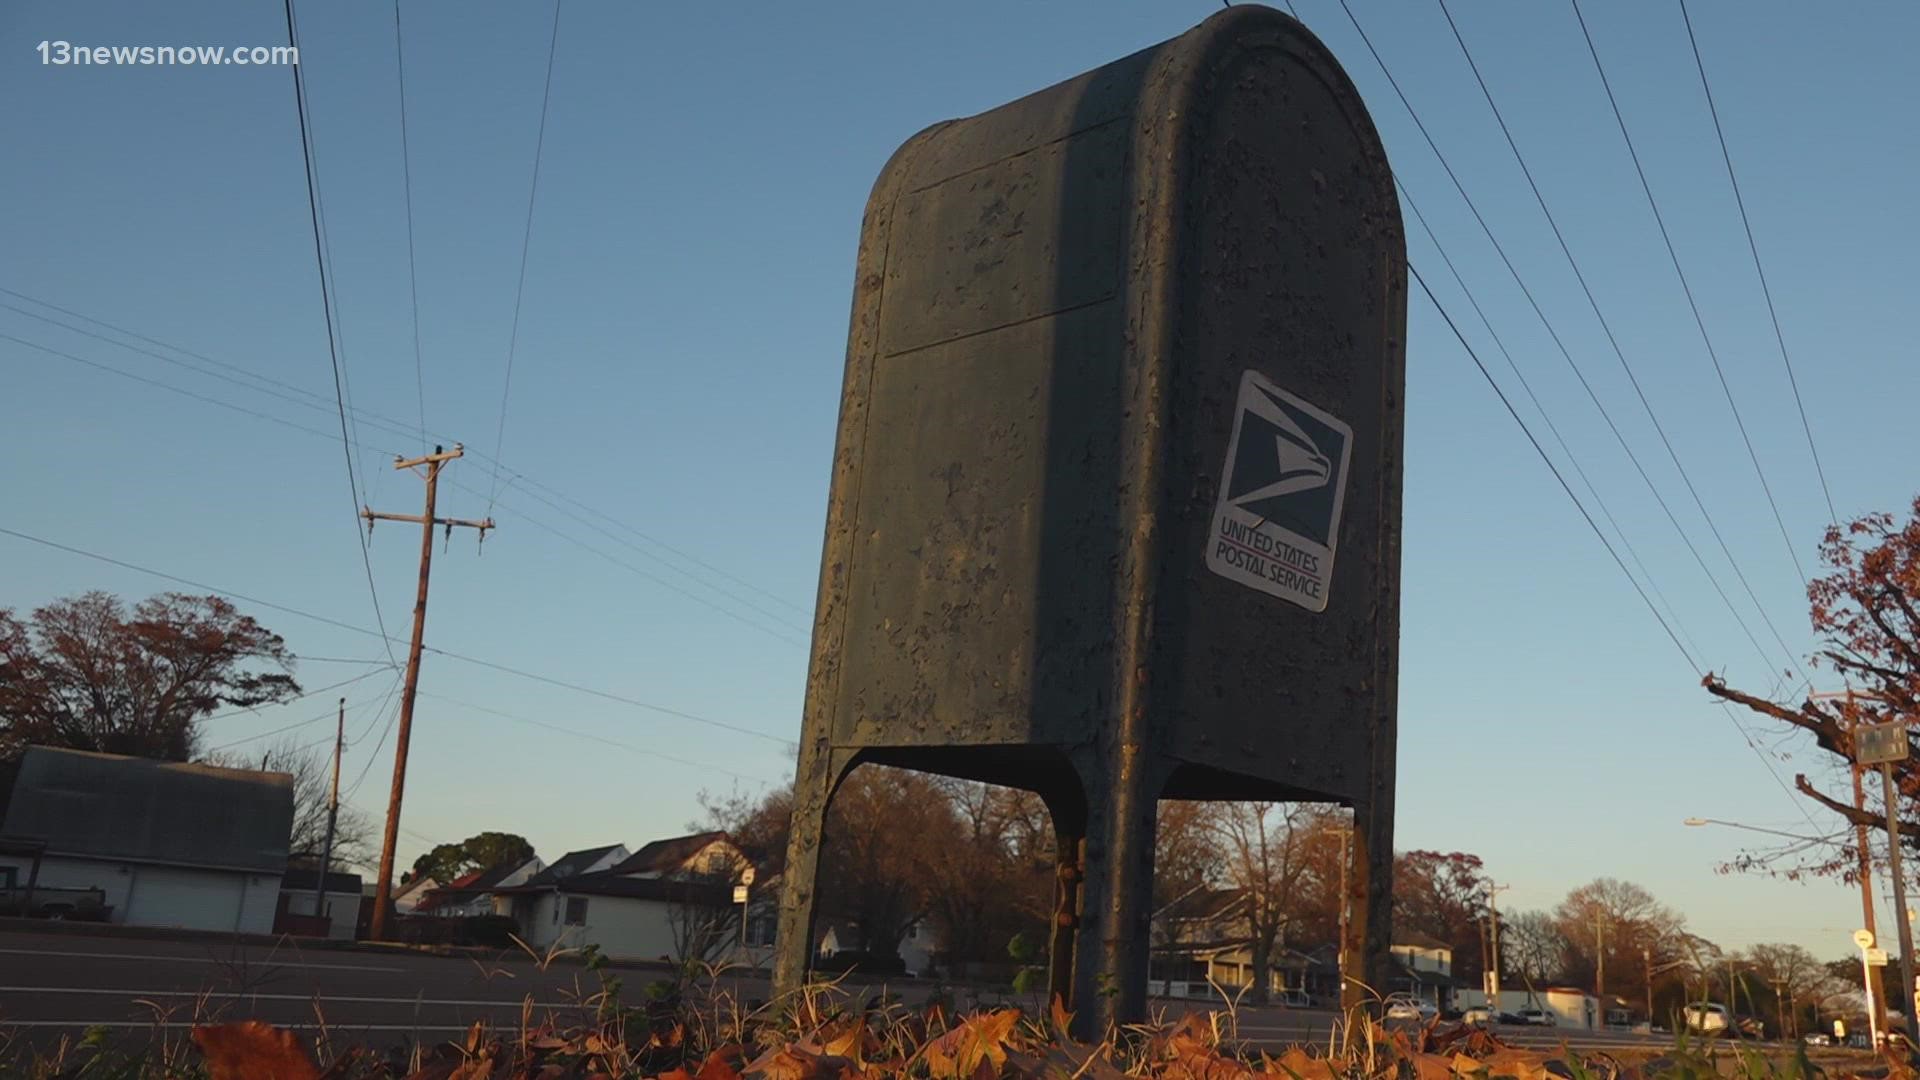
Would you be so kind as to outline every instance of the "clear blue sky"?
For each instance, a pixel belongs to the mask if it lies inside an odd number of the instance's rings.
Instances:
[[[464,533],[436,560],[429,644],[772,735],[761,740],[433,656],[422,680],[428,691],[611,741],[564,735],[429,697],[420,699],[402,853],[488,828],[524,832],[543,852],[670,834],[696,814],[696,794],[786,781],[799,715],[857,231],[870,181],[896,144],[930,122],[979,111],[1184,31],[1213,10],[1203,2],[709,4],[565,2],[501,460],[533,482],[503,483],[483,556]],[[0,308],[0,333],[314,429],[298,431],[0,339],[0,425],[11,447],[0,524],[365,628],[374,625],[337,432],[289,69],[43,66],[37,44],[272,44],[285,40],[279,3],[11,2],[0,8],[0,285],[321,395],[329,408],[304,408]],[[1636,879],[1723,943],[1791,939],[1840,956],[1859,915],[1853,892],[1714,874],[1741,835],[1680,825],[1691,814],[1804,831],[1812,828],[1705,692],[1417,291],[1409,351],[1399,845],[1479,852],[1518,908],[1543,905],[1597,874]],[[353,406],[454,437],[478,452],[450,469],[442,513],[485,514],[542,90],[552,6],[407,0],[405,53],[423,402],[417,400],[392,5],[303,2],[302,46]],[[1837,507],[1844,514],[1902,506],[1915,492],[1910,417],[1920,382],[1905,321],[1913,279],[1917,8],[1891,2],[1817,6],[1699,0],[1691,8]],[[1643,385],[1758,599],[1795,654],[1811,648],[1800,584],[1702,347],[1567,5],[1461,0],[1455,16]],[[1808,566],[1827,514],[1745,246],[1676,5],[1590,3],[1587,15],[1794,542]],[[1365,94],[1395,163],[1701,653],[1739,685],[1770,685],[1783,657],[1764,666],[1553,350],[1335,0],[1297,0]],[[1354,9],[1762,647],[1779,654],[1668,460],[1541,219],[1436,4],[1357,2]],[[0,603],[23,609],[89,587],[140,597],[167,582],[0,536]],[[349,687],[353,802],[377,808],[389,768],[379,675]],[[359,467],[379,508],[416,513],[420,484],[385,463],[421,440],[362,423]],[[404,637],[418,545],[398,525],[375,532],[371,563],[389,631]],[[375,638],[255,607],[302,655],[382,656]],[[1410,252],[1508,386],[1515,383],[1410,217]],[[334,693],[213,724],[209,742],[229,741],[327,713]],[[540,503],[558,490],[652,539],[575,510],[606,534]],[[1773,760],[1781,776],[1828,766],[1790,739]],[[315,688],[365,669],[315,661],[299,672]]]

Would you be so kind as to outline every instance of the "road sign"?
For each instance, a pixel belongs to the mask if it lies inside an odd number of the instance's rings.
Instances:
[[[736,885],[733,889],[733,904],[744,905],[748,903],[749,895],[749,888],[745,885]]]
[[[1857,761],[1865,766],[1901,761],[1909,757],[1909,746],[1906,725],[1899,720],[1885,723],[1862,726],[1855,731],[1855,748]]]
[[[749,866],[742,870],[740,877],[740,883],[746,886],[750,886],[755,883],[756,872],[754,867]]]
[[[1879,948],[1870,948],[1865,951],[1866,963],[1870,966],[1885,967],[1888,963],[1888,955],[1885,949]]]
[[[1854,932],[1853,939],[1856,946],[1864,950],[1872,948],[1875,944],[1875,936],[1872,931],[1862,929]]]

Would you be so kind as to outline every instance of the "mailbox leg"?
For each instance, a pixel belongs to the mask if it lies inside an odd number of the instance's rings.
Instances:
[[[1348,849],[1345,904],[1348,912],[1340,945],[1341,1005],[1347,1013],[1377,1001],[1395,989],[1388,985],[1390,966],[1393,853],[1391,804],[1384,808],[1375,803],[1358,802],[1354,805],[1352,841]]]
[[[1041,792],[1053,823],[1056,843],[1056,902],[1049,937],[1049,1005],[1056,998],[1065,1006],[1074,1001],[1073,982],[1075,957],[1074,946],[1081,920],[1082,885],[1085,879],[1087,808],[1084,794],[1080,790]]]
[[[1142,756],[1121,747],[1106,781],[1085,783],[1089,792],[1081,921],[1076,937],[1073,1006],[1076,1037],[1098,1041],[1111,1027],[1146,1020],[1146,995],[1149,967],[1154,844],[1159,784],[1152,782]]]
[[[849,752],[821,749],[810,752],[804,750],[795,786],[787,859],[782,876],[782,887],[773,976],[775,1000],[784,1001],[805,986],[813,954],[819,862],[827,814],[835,791],[857,759]]]

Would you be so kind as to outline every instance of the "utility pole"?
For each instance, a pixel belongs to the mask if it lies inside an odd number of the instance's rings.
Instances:
[[[1920,983],[1916,983],[1913,953],[1913,939],[1906,897],[1896,794],[1890,763],[1882,761],[1880,765],[1889,839],[1889,870],[1893,883],[1904,986],[1902,997],[1902,1011],[1907,1016],[1907,1030],[1910,1038],[1916,1029],[1914,1021],[1916,992]]]
[[[1869,827],[1862,821],[1856,821],[1856,836],[1860,865],[1859,874],[1862,896],[1864,927],[1869,933],[1877,936]],[[1885,993],[1874,990],[1872,970],[1868,968],[1865,988],[1870,1012],[1870,1030],[1874,1033],[1877,1046],[1877,1033],[1887,1030]],[[1852,761],[1851,767],[1854,801],[1857,810],[1865,813],[1863,767],[1856,761]]]
[[[1653,969],[1650,946],[1643,946],[1643,962],[1645,974],[1646,1004],[1646,1010],[1649,1028],[1654,1022]]]
[[[338,707],[338,713],[327,821],[315,889],[314,915],[327,918],[324,908],[325,883],[329,868],[335,833],[339,800],[339,786],[344,736],[344,713],[345,697],[340,697]]]
[[[1499,915],[1497,907],[1497,896],[1499,892],[1508,890],[1512,886],[1489,883],[1488,899],[1491,925],[1491,965],[1489,971],[1490,978],[1488,984],[1489,1006],[1496,1015],[1500,1012],[1500,979],[1501,971]]]
[[[437,446],[432,454],[412,459],[397,459],[395,469],[415,469],[425,466],[425,514],[418,516],[377,513],[365,507],[362,514],[371,529],[377,519],[421,524],[422,531],[421,556],[410,646],[396,739],[394,770],[386,818],[370,937],[374,940],[385,939],[388,906],[391,902],[391,883],[410,740],[410,732],[423,646],[423,635],[429,586],[433,530],[436,525],[444,526],[449,537],[454,526],[475,528],[483,539],[486,531],[495,527],[491,519],[476,521],[435,517],[438,475],[446,462],[463,457],[463,447],[459,443],[449,452]]]
[[[1344,1002],[1347,989],[1347,979],[1349,972],[1348,938],[1347,933],[1349,917],[1348,882],[1348,865],[1354,825],[1350,817],[1341,831],[1342,844],[1339,860],[1340,875],[1337,908],[1338,932],[1336,951],[1336,967],[1338,982],[1336,994],[1336,1002]]]
[[[1596,916],[1593,924],[1596,932],[1596,969],[1595,996],[1600,1001],[1603,1009],[1605,1004],[1604,981],[1605,953],[1604,944],[1604,916]]]
[[[1776,993],[1777,1011],[1779,1015],[1779,1037],[1784,1038],[1788,1035],[1786,1022],[1787,1008],[1785,994],[1786,982],[1776,976],[1773,982]]]

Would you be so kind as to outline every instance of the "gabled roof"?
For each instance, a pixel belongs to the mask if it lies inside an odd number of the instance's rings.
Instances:
[[[613,870],[573,876],[553,884],[554,889],[562,894],[619,897],[708,906],[727,906],[731,901],[731,889],[724,885],[677,880],[669,878],[638,878],[625,876]]]
[[[521,860],[510,860],[464,874],[447,885],[437,887],[431,890],[437,899],[443,900],[458,895],[482,894],[491,891],[503,880],[533,861],[533,857]],[[591,859],[581,865],[591,865]],[[600,849],[602,854],[609,849]]]
[[[1453,946],[1432,936],[1416,931],[1396,931],[1391,938],[1391,948],[1409,947],[1427,950],[1441,950],[1452,952]]]
[[[289,774],[147,759],[31,745],[23,754],[0,829],[13,838],[45,841],[47,853],[278,875],[286,869],[293,814],[293,780]]]
[[[598,847],[569,852],[528,880],[527,885],[549,885],[579,875],[608,854],[624,846],[616,843]]]
[[[496,886],[503,880],[533,861],[534,857],[530,856],[526,859],[505,861],[480,871],[474,880],[460,887],[477,891],[484,891]]]
[[[682,869],[686,863],[715,842],[729,840],[728,834],[723,831],[709,831],[684,836],[652,841],[612,868],[612,872],[623,874],[666,874]]]
[[[1181,896],[1164,907],[1159,914],[1160,919],[1171,922],[1213,920],[1230,917],[1245,900],[1245,891],[1237,889],[1200,889]]]

